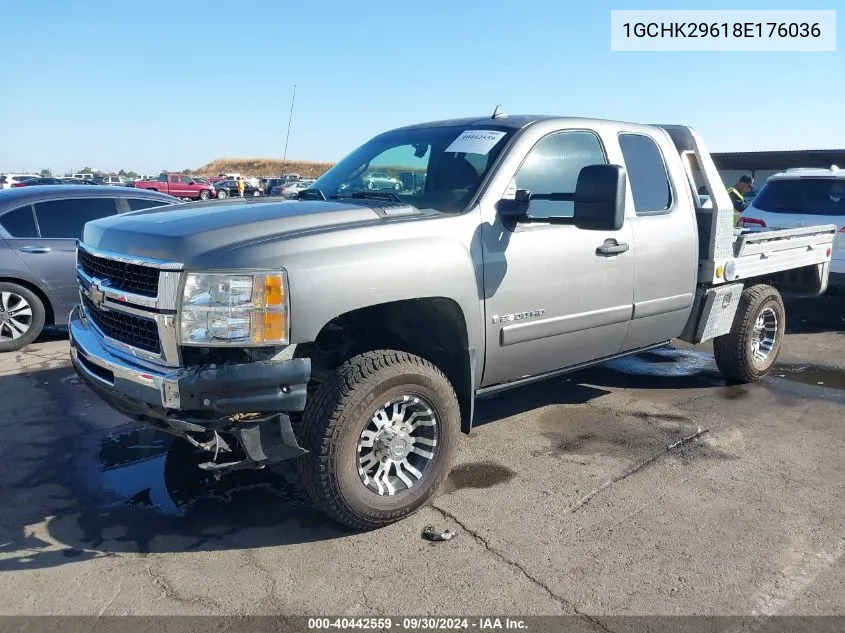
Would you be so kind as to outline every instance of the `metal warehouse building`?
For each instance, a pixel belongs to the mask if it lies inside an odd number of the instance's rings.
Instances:
[[[833,148],[824,150],[765,151],[749,152],[712,153],[712,157],[726,187],[733,186],[741,175],[751,175],[755,180],[755,188],[761,187],[769,176],[791,168],[802,168],[811,167],[828,168],[833,164],[845,169],[845,149],[833,150]]]

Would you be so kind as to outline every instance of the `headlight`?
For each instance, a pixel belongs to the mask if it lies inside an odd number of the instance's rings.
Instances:
[[[210,346],[227,345],[244,345],[255,346],[279,344],[287,344],[289,337],[287,280],[284,270],[258,273],[247,272],[213,273],[189,273],[185,281],[180,312],[180,343],[184,345]]]

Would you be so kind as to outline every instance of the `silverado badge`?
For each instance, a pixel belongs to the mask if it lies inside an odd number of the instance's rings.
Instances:
[[[539,309],[517,313],[498,316],[497,314],[491,318],[493,324],[500,323],[518,321],[544,315],[545,313],[545,309]]]

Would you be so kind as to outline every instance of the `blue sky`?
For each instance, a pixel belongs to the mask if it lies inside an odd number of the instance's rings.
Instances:
[[[67,10],[65,0],[42,0],[36,9],[25,2],[11,2],[0,11],[0,126],[0,171],[52,169],[57,172],[89,166],[104,170],[131,169],[147,173],[196,167],[219,157],[282,157],[293,85],[297,91],[287,156],[291,159],[336,161],[375,133],[403,124],[442,118],[490,114],[498,102],[510,113],[547,113],[693,125],[714,151],[845,147],[842,107],[845,102],[845,50],[840,36],[837,53],[651,53],[610,51],[610,9],[835,9],[841,1],[820,0],[807,7],[795,2],[746,0],[741,6],[692,2],[520,0],[434,0],[388,3],[328,1],[293,3],[282,0],[109,2],[88,0],[84,10]],[[843,32],[841,10],[836,31]]]

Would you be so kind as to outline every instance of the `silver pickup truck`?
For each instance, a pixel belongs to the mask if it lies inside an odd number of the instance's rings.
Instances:
[[[209,458],[198,467],[218,474],[295,459],[310,496],[334,519],[358,529],[372,529],[401,519],[427,502],[449,472],[461,432],[470,433],[477,398],[680,339],[695,344],[712,339],[717,365],[731,382],[760,380],[774,365],[784,336],[785,314],[781,293],[820,294],[826,291],[835,225],[755,233],[734,229],[732,204],[702,139],[690,127],[639,124],[581,118],[510,116],[496,112],[493,116],[414,125],[386,132],[363,144],[291,201],[246,200],[181,204],[88,222],[76,253],[80,300],[70,316],[71,358],[78,373],[110,406],[135,420],[177,435]],[[387,173],[403,186],[383,190],[368,186],[368,173]],[[712,204],[704,205],[696,192],[703,186]]]

